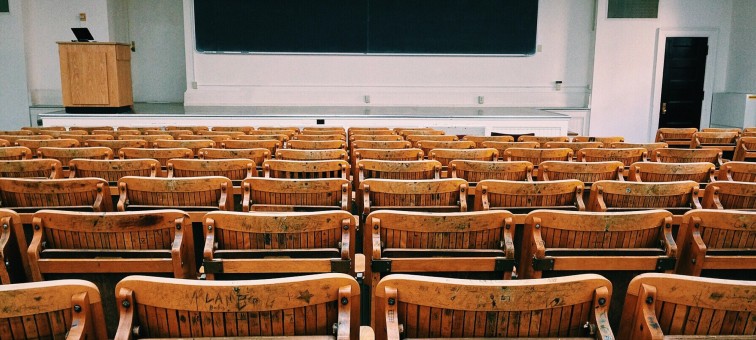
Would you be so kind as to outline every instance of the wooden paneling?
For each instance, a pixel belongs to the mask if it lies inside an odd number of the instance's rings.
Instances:
[[[131,57],[129,46],[125,44],[109,43],[91,43],[61,42],[59,46],[59,51],[61,71],[61,79],[64,107],[121,107],[133,105],[130,61]]]

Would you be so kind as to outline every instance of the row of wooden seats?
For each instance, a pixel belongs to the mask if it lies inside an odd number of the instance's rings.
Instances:
[[[662,274],[645,274],[635,277],[628,286],[620,329],[613,330],[608,322],[609,302],[613,294],[612,284],[601,275],[585,274],[549,280],[489,281],[442,279],[411,275],[391,275],[382,280],[374,293],[376,304],[373,313],[376,320],[375,338],[381,340],[405,338],[538,338],[553,337],[612,340],[617,339],[661,339],[672,335],[676,339],[699,339],[703,336],[723,336],[729,339],[748,339],[754,336],[753,288],[756,282],[697,278]],[[150,338],[248,338],[278,336],[306,336],[311,339],[372,339],[372,329],[359,328],[360,295],[364,294],[355,280],[347,275],[322,274],[281,279],[226,282],[207,282],[137,276],[130,276],[119,282],[115,289],[119,305],[120,319],[115,339]],[[98,288],[84,280],[63,280],[50,282],[0,286],[0,300],[5,307],[0,315],[0,325],[8,336],[17,339],[38,338],[107,339],[102,302]],[[672,316],[694,314],[701,317]]]
[[[718,148],[733,155],[733,160],[742,161],[756,158],[756,127],[742,129],[734,128],[730,129],[720,128],[712,128],[704,129],[700,132],[695,128],[659,128],[656,135],[656,142],[666,142],[670,147],[697,148]]]

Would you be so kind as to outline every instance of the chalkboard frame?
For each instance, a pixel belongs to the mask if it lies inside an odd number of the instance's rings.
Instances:
[[[509,6],[522,6],[531,12],[525,13],[529,16],[525,25],[525,35],[514,37],[520,41],[519,49],[515,51],[502,48],[503,44],[495,45],[490,43],[489,39],[479,39],[486,44],[497,47],[499,49],[489,48],[481,53],[480,48],[472,52],[468,50],[446,50],[442,49],[427,51],[410,51],[411,47],[400,50],[371,50],[370,42],[375,44],[375,40],[369,42],[370,37],[365,33],[364,49],[352,47],[343,50],[337,49],[330,50],[326,48],[318,51],[306,50],[295,50],[299,46],[295,46],[289,50],[273,50],[269,48],[242,47],[238,45],[231,48],[217,47],[220,43],[207,42],[208,36],[228,36],[232,34],[219,34],[216,28],[211,28],[210,35],[206,30],[213,24],[207,22],[207,17],[209,1],[218,6],[219,0],[194,0],[195,11],[194,20],[195,37],[194,46],[196,52],[204,54],[229,54],[268,55],[317,55],[392,56],[454,56],[464,57],[468,56],[481,57],[526,57],[535,55],[537,42],[538,0],[520,0]],[[216,22],[228,19],[229,13],[221,14],[221,19],[215,18]],[[369,5],[371,1],[378,3],[382,1],[389,2],[393,0],[362,0]],[[365,22],[365,30],[371,21],[366,17]],[[247,35],[238,34],[239,36],[250,37],[252,33],[246,31]],[[360,20],[356,19],[352,24],[359,25]],[[413,0],[416,2],[429,1],[433,0]],[[339,0],[328,0],[328,4]],[[197,8],[198,4],[206,7]],[[299,0],[288,0],[295,3]],[[245,25],[253,21],[247,20]],[[513,3],[506,0],[508,4]],[[507,13],[511,16],[517,15]],[[496,3],[493,0],[489,3]],[[231,15],[237,14],[234,11]],[[257,0],[262,2],[267,0]],[[288,39],[278,39],[286,41]],[[245,29],[250,30],[247,26]]]

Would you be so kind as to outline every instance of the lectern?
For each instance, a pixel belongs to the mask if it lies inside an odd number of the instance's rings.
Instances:
[[[106,113],[129,112],[133,107],[133,100],[131,74],[131,50],[128,44],[108,42],[58,42],[59,48],[63,103],[67,112],[88,113]]]

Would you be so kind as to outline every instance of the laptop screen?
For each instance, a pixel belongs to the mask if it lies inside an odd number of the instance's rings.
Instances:
[[[93,41],[94,39],[87,27],[81,27],[79,28],[71,28],[78,42],[86,42]]]

